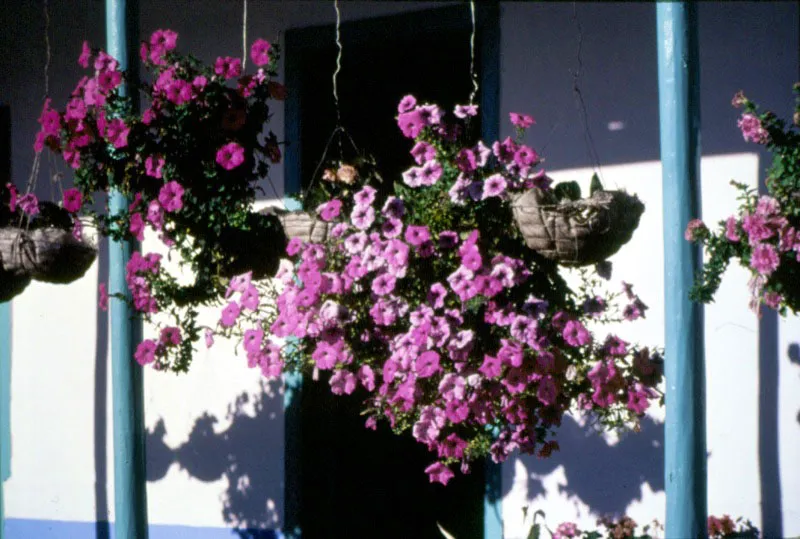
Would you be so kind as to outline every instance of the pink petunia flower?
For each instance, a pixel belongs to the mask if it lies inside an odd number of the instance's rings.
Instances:
[[[165,212],[170,213],[178,211],[183,207],[182,197],[184,193],[184,189],[177,181],[171,181],[162,186],[159,193],[158,200]]]
[[[142,215],[139,213],[133,213],[130,217],[129,226],[128,228],[130,233],[139,241],[144,241],[144,234],[145,222]]]
[[[63,194],[63,202],[62,202],[64,209],[71,213],[75,213],[79,211],[82,205],[82,195],[80,191],[76,188],[70,188],[65,190]]]
[[[589,343],[591,339],[591,335],[587,329],[579,322],[574,320],[570,320],[565,323],[562,333],[562,336],[567,344],[574,347],[583,346]]]
[[[477,116],[478,110],[478,106],[473,104],[468,105],[456,105],[454,111],[454,115],[459,118],[463,119],[468,117]]]
[[[530,115],[513,112],[509,114],[511,123],[515,126],[521,129],[526,129],[535,123],[534,118]]]
[[[107,311],[108,309],[109,296],[106,284],[101,282],[98,286],[98,307],[103,311]]]
[[[415,98],[411,95],[405,95],[401,100],[398,106],[398,112],[401,114],[410,111],[415,107],[417,103]]]
[[[322,220],[328,222],[332,221],[338,217],[340,213],[342,205],[341,201],[337,199],[334,199],[322,204],[317,208],[317,212],[320,216]]]
[[[105,131],[105,138],[116,148],[122,148],[127,146],[130,129],[122,119],[116,118],[108,122]]]
[[[244,148],[235,142],[230,142],[221,147],[217,152],[216,157],[216,163],[226,170],[231,170],[241,165],[245,159]]]
[[[214,69],[215,73],[225,79],[229,79],[239,77],[242,72],[241,60],[239,58],[227,57],[218,57],[215,63]]]
[[[240,306],[235,302],[229,302],[227,306],[223,309],[221,317],[220,322],[223,327],[232,327],[235,323],[241,312]]]
[[[255,65],[260,66],[266,65],[270,62],[269,53],[271,47],[270,43],[263,39],[256,39],[251,47],[250,55]]]
[[[88,68],[92,53],[91,49],[89,45],[88,41],[84,41],[82,45],[82,50],[80,55],[78,59],[78,64],[84,69]]]
[[[169,326],[171,327],[166,327],[161,330],[159,341],[162,344],[166,346],[173,346],[178,345],[182,342],[182,338],[179,327]]]
[[[355,375],[346,370],[342,369],[335,372],[333,376],[329,379],[329,384],[331,388],[331,392],[338,395],[345,394],[351,394],[355,389],[357,380]]]
[[[750,266],[762,275],[768,275],[775,271],[779,265],[779,256],[777,251],[773,245],[761,243],[754,247],[751,255]]]
[[[456,475],[449,468],[440,462],[436,462],[425,469],[425,473],[429,474],[429,482],[438,482],[445,485]]]
[[[27,215],[32,217],[39,214],[39,204],[38,199],[34,193],[28,193],[19,197],[16,205]]]
[[[136,360],[139,365],[144,366],[154,362],[157,348],[156,342],[151,339],[146,339],[139,344],[134,354]]]
[[[419,226],[415,225],[411,225],[406,228],[404,236],[405,240],[410,244],[415,246],[419,246],[430,240],[430,233],[427,227],[423,225]]]
[[[435,351],[429,350],[430,351],[423,352],[416,360],[414,364],[415,371],[419,378],[427,378],[435,374],[440,370],[440,366],[439,362],[440,358],[439,354]]]

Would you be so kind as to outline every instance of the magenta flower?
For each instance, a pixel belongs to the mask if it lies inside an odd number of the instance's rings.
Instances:
[[[374,202],[376,194],[376,190],[369,186],[365,186],[353,196],[355,202],[357,206],[369,206]]]
[[[413,111],[401,113],[398,118],[397,123],[404,136],[408,138],[416,138],[425,126],[425,122],[419,112],[419,109],[414,109]]]
[[[227,306],[223,309],[221,317],[220,322],[223,327],[232,327],[235,323],[240,314],[241,310],[239,305],[235,302],[229,302]]]
[[[765,144],[769,138],[769,134],[766,129],[764,129],[758,116],[751,113],[744,113],[737,122],[737,125],[741,131],[745,141],[751,141],[760,144]]]
[[[332,221],[338,217],[340,213],[342,205],[341,201],[337,199],[334,199],[329,201],[318,206],[317,211],[323,221],[329,222]]]
[[[258,354],[261,350],[264,335],[264,331],[260,329],[249,329],[244,332],[243,339],[243,349],[249,354]]]
[[[145,221],[140,213],[131,214],[129,224],[129,232],[139,241],[144,241],[144,235]]]
[[[426,226],[409,225],[406,229],[404,236],[407,243],[415,246],[419,246],[430,240],[430,232]]]
[[[500,174],[495,174],[485,179],[483,186],[481,197],[482,200],[492,197],[500,197],[505,194],[507,187],[507,180]]]
[[[109,296],[106,284],[101,282],[98,287],[98,307],[103,311],[107,311],[108,309]]]
[[[182,336],[178,327],[170,326],[171,327],[166,327],[161,330],[159,340],[160,344],[167,346],[175,346],[180,344],[182,340]]]
[[[440,179],[443,173],[443,166],[435,160],[426,162],[421,168],[419,181],[421,185],[432,186]]]
[[[411,110],[415,107],[417,103],[415,98],[411,95],[405,95],[401,100],[398,106],[398,111],[400,114],[405,113]]]
[[[204,337],[204,341],[207,348],[210,348],[214,343],[214,331],[208,328],[205,330]]]
[[[356,206],[351,213],[351,222],[358,230],[366,230],[374,222],[375,216],[374,208],[370,206]]]
[[[21,196],[17,199],[16,205],[27,215],[32,217],[39,214],[39,204],[38,199],[35,194],[31,193],[26,194]]]
[[[127,140],[130,129],[124,122],[122,119],[115,118],[108,122],[105,132],[106,139],[117,149],[127,146],[128,142]]]
[[[436,156],[436,151],[435,147],[428,143],[423,141],[418,141],[410,152],[417,164],[421,165],[426,162],[433,160]]]
[[[294,237],[287,243],[286,252],[289,256],[294,256],[298,254],[303,247],[304,243],[300,238]]]
[[[537,390],[537,398],[544,406],[550,406],[554,404],[558,395],[558,390],[554,378],[549,375],[541,379],[539,382]]]
[[[150,155],[145,160],[145,170],[147,175],[158,179],[162,178],[162,173],[163,167],[165,163],[165,158],[162,156],[156,156]]]
[[[429,482],[438,482],[444,485],[447,485],[448,481],[454,477],[454,473],[446,466],[440,462],[436,462],[425,469],[425,473],[429,474]]]
[[[317,345],[317,347],[312,355],[312,359],[318,368],[324,370],[328,370],[333,369],[340,356],[340,350],[337,348],[323,341]]]
[[[583,346],[589,343],[591,339],[591,335],[587,329],[579,322],[574,320],[570,320],[565,323],[562,333],[562,336],[567,344],[574,347]]]
[[[226,170],[231,170],[241,165],[245,159],[244,148],[235,142],[230,142],[221,147],[217,152],[216,157],[216,163]]]
[[[381,224],[381,231],[384,237],[389,238],[395,238],[400,236],[402,232],[403,225],[401,220],[393,217],[389,217]]]
[[[158,200],[165,212],[170,213],[181,210],[183,206],[182,197],[184,193],[184,189],[177,181],[170,181],[161,188],[159,193]]]
[[[242,72],[241,60],[239,58],[227,57],[218,57],[215,63],[214,69],[215,73],[225,79],[229,79],[239,77]]]
[[[269,52],[271,47],[270,43],[263,39],[259,38],[252,43],[250,54],[253,61],[257,66],[263,66],[269,64],[270,59],[269,56]]]
[[[395,289],[396,279],[393,275],[387,273],[383,273],[373,280],[371,288],[374,293],[379,296],[383,296],[389,294]]]
[[[455,159],[456,165],[461,172],[468,173],[475,171],[478,168],[476,156],[473,150],[468,148],[465,148],[460,150]]]
[[[157,346],[156,342],[150,339],[144,340],[138,345],[134,355],[135,359],[139,365],[144,366],[155,361]]]
[[[515,126],[521,129],[526,129],[535,123],[534,119],[531,115],[516,113],[513,112],[509,114],[511,123]]]
[[[247,309],[251,311],[257,311],[260,304],[260,298],[258,290],[253,284],[249,284],[242,294],[240,300],[240,304],[242,308]]]
[[[438,243],[440,249],[453,249],[458,243],[458,233],[451,231],[444,231],[439,234]]]
[[[164,212],[158,200],[152,200],[148,206],[147,213],[147,221],[157,230],[162,230],[164,223]]]
[[[521,145],[514,154],[514,162],[521,167],[528,167],[538,162],[541,159],[536,151],[528,146]]]
[[[736,242],[740,241],[740,237],[738,233],[737,226],[737,221],[734,216],[730,216],[726,221],[726,230],[725,234],[727,239],[732,242]]]
[[[422,176],[422,167],[413,167],[402,173],[404,183],[410,187],[418,187],[423,184],[421,180]]]
[[[456,105],[454,111],[454,115],[459,118],[463,119],[468,117],[477,116],[478,110],[478,106],[473,104],[468,105]]]
[[[152,32],[149,42],[151,49],[158,52],[162,55],[166,52],[175,49],[178,35],[177,33],[169,29],[165,30],[160,29]]]
[[[434,351],[425,351],[416,360],[414,365],[418,378],[427,378],[437,373],[440,369],[439,361],[440,357],[438,353]]]
[[[76,188],[70,188],[65,190],[63,194],[63,205],[64,209],[71,213],[75,213],[79,211],[82,205],[82,195],[80,191]]]
[[[355,390],[357,381],[356,376],[350,372],[342,369],[335,372],[328,382],[331,387],[331,392],[338,395],[347,394],[351,394]]]
[[[708,230],[705,224],[699,219],[692,219],[687,225],[686,229],[684,233],[684,237],[686,241],[695,241],[703,238],[707,234]]]
[[[761,243],[755,246],[752,252],[750,262],[750,266],[762,275],[768,275],[775,271],[779,265],[779,256],[777,251],[773,245]]]
[[[92,54],[92,52],[90,47],[88,41],[84,41],[82,45],[82,50],[78,60],[78,64],[84,69],[88,68],[90,59]]]

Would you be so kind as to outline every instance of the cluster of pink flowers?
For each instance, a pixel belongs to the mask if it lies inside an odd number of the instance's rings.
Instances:
[[[720,235],[732,244],[736,244],[749,253],[749,264],[752,274],[750,282],[751,295],[750,308],[758,313],[762,303],[776,310],[783,300],[781,294],[767,287],[771,277],[783,263],[791,264],[800,261],[800,231],[791,225],[776,199],[766,194],[753,199],[753,203],[739,214],[730,216],[722,225],[723,229]],[[694,219],[687,226],[685,237],[688,241],[702,241],[709,237],[710,232],[704,223],[698,219]]]
[[[256,74],[244,75],[240,58],[220,57],[209,68],[176,53],[178,33],[167,29],[156,30],[140,47],[141,62],[152,74],[152,80],[129,92],[136,96],[141,89],[150,99],[142,114],[136,114],[118,90],[127,78],[116,59],[84,42],[77,64],[93,71],[79,81],[62,110],[55,110],[47,99],[41,114],[34,148],[38,153],[46,147],[63,157],[69,166],[76,170],[75,186],[64,191],[63,207],[75,216],[75,234],[80,234],[79,211],[94,215],[101,233],[120,239],[144,240],[146,228],[152,231],[194,271],[200,273],[209,260],[224,258],[201,251],[219,248],[218,232],[203,214],[211,210],[224,222],[238,222],[255,196],[255,183],[281,155],[274,134],[260,139],[247,122],[258,126],[258,134],[269,117],[268,99],[283,92],[280,85],[268,79],[274,74],[275,50],[266,40],[256,39],[249,54],[257,67]],[[194,309],[193,300],[179,302],[170,295],[180,288],[151,255],[134,257],[128,267],[128,282],[134,308],[146,318],[160,311],[180,312]],[[146,341],[136,359],[163,359],[175,351],[190,356],[187,340],[194,315],[187,311],[186,316],[176,315],[176,324],[170,330],[172,336],[156,345]],[[91,210],[96,192],[119,190],[131,199],[127,210],[114,217]],[[13,203],[31,216],[39,211],[34,194],[14,196]],[[219,283],[206,281],[197,286],[205,289],[201,302],[225,289]],[[196,147],[207,148],[210,155],[193,154],[188,160],[184,140],[193,140]],[[198,249],[191,236],[204,235],[205,247]]]
[[[431,480],[446,484],[453,475],[452,464],[467,470],[471,461],[487,454],[500,463],[516,450],[547,456],[559,446],[552,436],[564,413],[574,407],[601,415],[619,414],[634,419],[648,408],[660,376],[655,355],[612,336],[598,342],[585,324],[606,314],[609,302],[596,296],[582,305],[554,304],[535,294],[537,277],[527,260],[498,251],[480,229],[439,229],[414,220],[406,201],[394,195],[380,202],[374,188],[366,185],[348,200],[331,199],[316,208],[317,215],[331,226],[325,243],[310,243],[294,237],[286,248],[291,261],[284,261],[276,277],[282,286],[273,317],[261,317],[257,329],[243,331],[250,363],[267,369],[282,362],[289,368],[310,368],[325,378],[334,394],[363,394],[369,429],[384,419],[396,430],[407,430],[436,456],[426,471]],[[403,174],[405,183],[414,189],[437,188],[454,193],[453,185],[483,183],[480,189],[465,186],[464,194],[480,191],[481,196],[451,197],[453,208],[492,196],[503,197],[505,189],[491,187],[494,175],[517,190],[533,186],[545,176],[532,170],[539,159],[535,151],[509,139],[488,147],[480,143],[451,152],[459,166],[458,179],[445,175],[447,156],[428,135],[449,141],[458,128],[444,124],[444,113],[437,105],[420,105],[409,95],[400,103],[398,125],[406,135],[419,137],[410,153],[418,166]],[[627,319],[643,317],[645,306],[627,285]],[[236,324],[242,305],[232,301],[223,309],[221,326]],[[475,115],[476,106],[456,108],[456,117]],[[290,343],[278,349],[279,339]]]

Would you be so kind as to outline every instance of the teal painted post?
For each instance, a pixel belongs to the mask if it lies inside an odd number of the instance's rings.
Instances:
[[[707,496],[707,476],[705,418],[705,382],[703,313],[701,305],[690,301],[688,295],[695,273],[701,262],[700,251],[684,239],[683,234],[688,221],[700,215],[700,110],[696,4],[692,2],[658,2],[657,7],[657,28],[661,155],[663,170],[663,186],[666,340],[665,372],[666,380],[665,479],[667,503],[666,522],[666,537],[698,538],[706,536]]]
[[[0,406],[3,406],[0,410],[0,539],[5,537],[4,490],[4,482],[10,475],[10,373],[11,351],[11,302],[0,303]]]
[[[148,535],[145,470],[142,370],[133,360],[134,349],[141,336],[141,322],[133,319],[131,310],[127,303],[116,297],[110,300],[111,320],[112,378],[115,502],[115,537],[119,539],[146,539]],[[129,51],[129,41],[133,41],[127,32],[129,24],[137,25],[139,21],[129,20],[131,6],[124,0],[106,0],[106,33],[108,53],[120,62],[120,69],[128,69]],[[125,279],[126,265],[135,246],[130,242],[119,242],[109,241],[109,290],[111,294],[129,294]],[[108,210],[113,214],[126,210],[130,202],[118,192],[111,192]],[[136,72],[137,68],[134,62],[129,71]]]

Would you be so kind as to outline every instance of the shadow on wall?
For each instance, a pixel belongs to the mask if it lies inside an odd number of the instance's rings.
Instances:
[[[787,352],[790,362],[800,367],[800,344],[796,343],[793,343],[788,346],[788,352]],[[797,421],[800,425],[800,409],[797,415]]]
[[[264,537],[274,537],[272,530],[279,525],[279,508],[275,506],[274,477],[282,475],[282,470],[275,470],[275,455],[282,451],[282,437],[275,434],[282,416],[283,399],[279,393],[280,382],[264,380],[258,394],[241,393],[230,406],[225,419],[229,426],[219,433],[213,427],[221,420],[206,412],[197,418],[186,442],[173,450],[165,443],[166,427],[162,418],[146,435],[147,465],[147,480],[153,482],[164,478],[172,464],[176,463],[193,477],[204,482],[218,481],[224,477],[227,481],[227,487],[222,497],[222,516],[241,539],[260,539]]]
[[[640,487],[646,482],[653,491],[664,491],[664,429],[663,425],[646,416],[641,422],[641,432],[624,434],[617,444],[611,445],[590,426],[581,427],[571,416],[565,416],[557,435],[561,450],[549,458],[539,458],[532,456],[522,456],[518,458],[525,468],[527,476],[527,499],[531,500],[546,494],[542,478],[551,473],[559,466],[563,466],[567,484],[559,487],[559,491],[587,505],[593,513],[600,515],[624,514],[628,505],[640,498]],[[514,474],[514,466],[504,466],[507,477],[503,478],[503,496],[507,495],[514,482],[508,474]]]

